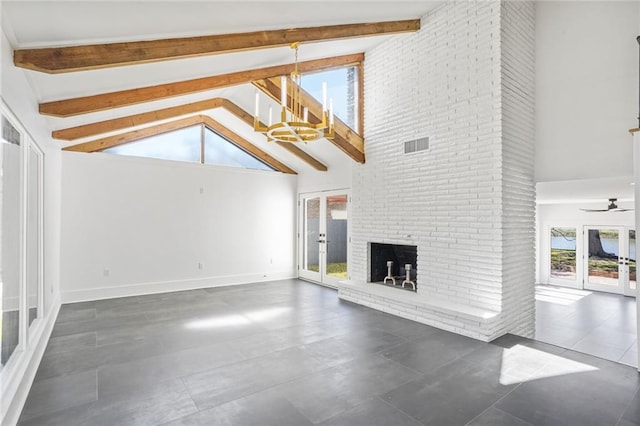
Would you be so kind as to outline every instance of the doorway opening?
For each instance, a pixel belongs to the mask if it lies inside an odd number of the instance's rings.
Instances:
[[[348,279],[349,225],[348,221],[350,198],[349,192],[345,190],[330,191],[300,194],[299,199],[299,277],[336,288],[339,281]]]

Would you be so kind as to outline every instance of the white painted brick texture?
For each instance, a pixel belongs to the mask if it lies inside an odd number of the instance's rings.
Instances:
[[[502,129],[503,171],[502,183],[503,191],[502,207],[503,211],[502,310],[505,331],[527,337],[533,337],[535,330],[535,303],[534,295],[535,273],[535,218],[532,213],[535,209],[534,160],[535,129],[534,125],[535,105],[535,23],[534,2],[508,1],[502,3],[501,16]]]
[[[365,110],[366,164],[353,167],[352,214],[352,249],[351,276],[353,280],[368,281],[368,241],[418,245],[419,299],[435,298],[490,311],[503,312],[524,331],[527,315],[515,314],[529,307],[519,301],[530,282],[517,283],[517,265],[528,255],[532,256],[521,264],[533,271],[533,255],[526,244],[533,246],[533,193],[531,189],[533,158],[528,148],[521,154],[520,147],[534,140],[527,135],[512,134],[529,128],[529,98],[533,83],[502,85],[505,78],[518,82],[522,65],[530,66],[525,55],[533,55],[533,49],[523,54],[509,51],[515,58],[502,61],[501,47],[531,43],[527,36],[515,35],[513,42],[502,40],[517,32],[515,18],[527,13],[517,6],[510,13],[498,2],[460,2],[445,4],[422,19],[422,29],[416,33],[396,36],[368,53],[365,60]],[[417,312],[416,317],[442,328],[464,330],[466,335],[497,337],[506,328],[492,323],[489,329],[453,321],[435,312]],[[430,151],[403,155],[403,141],[424,137],[430,137]],[[513,103],[516,107],[504,127],[504,113]],[[503,305],[513,299],[517,307],[504,309]],[[524,244],[516,242],[523,234],[528,241]],[[515,91],[529,90],[521,99]],[[508,32],[501,26],[510,25]],[[350,293],[351,300],[359,298]]]

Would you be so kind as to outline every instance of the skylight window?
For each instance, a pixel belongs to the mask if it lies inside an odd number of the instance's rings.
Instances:
[[[195,162],[200,162],[201,148],[201,126],[194,126],[153,136],[137,141],[114,147],[107,149],[101,152],[120,155],[143,157],[178,161]]]
[[[204,164],[210,164],[221,165],[251,169],[266,170],[272,171],[273,169],[261,161],[234,145],[224,138],[207,128],[205,128],[204,151]]]
[[[328,97],[333,99],[334,114],[354,130],[357,130],[359,125],[358,108],[359,103],[358,94],[358,71],[356,67],[348,67],[331,70],[305,74],[302,76],[301,83],[302,88],[319,101],[322,102],[322,83],[327,82],[327,91]]]
[[[191,162],[197,162],[205,164],[218,165],[260,170],[273,171],[274,169],[205,126],[197,125],[153,136],[137,141],[106,149],[101,152],[112,154]]]

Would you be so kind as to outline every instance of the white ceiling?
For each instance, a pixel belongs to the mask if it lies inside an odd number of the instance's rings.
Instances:
[[[635,179],[631,176],[625,177],[615,177],[592,179],[573,180],[550,182],[540,182],[536,184],[537,200],[537,204],[576,204],[601,203],[605,209],[609,198],[616,198],[622,202],[634,200],[634,191],[635,187],[631,184]]]
[[[442,3],[437,1],[308,1],[304,0],[279,2],[265,1],[57,1],[3,0],[0,16],[4,32],[14,48],[28,48],[142,40],[291,28],[412,19],[420,18]],[[52,75],[24,69],[39,103],[172,82],[294,62],[289,47],[283,47],[96,70]],[[227,98],[252,112],[254,88],[248,84],[183,96],[63,119],[46,116],[46,122],[50,131],[216,97]],[[299,61],[366,52],[391,37],[401,37],[405,35],[391,35],[302,44],[299,51]],[[222,112],[206,112],[298,172],[311,171],[310,167],[279,147],[265,143],[264,136],[254,133],[243,123]],[[344,167],[346,156],[326,141],[319,141],[313,149],[310,144],[302,148],[331,167]],[[83,142],[79,140],[62,146]],[[267,100],[263,104],[266,112]]]

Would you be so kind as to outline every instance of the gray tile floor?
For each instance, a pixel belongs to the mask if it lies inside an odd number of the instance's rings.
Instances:
[[[536,340],[552,344],[632,366],[637,366],[637,321],[635,298],[608,293],[579,290],[543,285],[538,285],[536,289]]]
[[[524,425],[528,424],[605,425],[640,425],[640,374],[632,368],[557,347],[508,335],[488,344],[398,318],[339,300],[334,290],[295,280],[64,305],[21,417],[22,425],[357,425]]]

